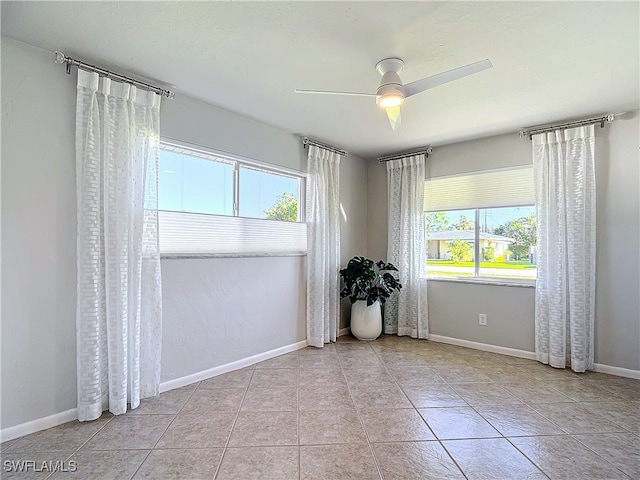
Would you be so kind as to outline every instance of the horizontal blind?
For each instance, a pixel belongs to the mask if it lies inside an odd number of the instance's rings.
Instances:
[[[515,206],[534,205],[534,195],[533,168],[528,166],[520,168],[491,171],[452,177],[430,179],[425,182],[425,194],[424,211],[438,211]]]
[[[306,223],[278,221],[263,219],[165,211],[159,211],[159,238],[160,252],[162,256],[207,254],[252,255],[307,254]]]

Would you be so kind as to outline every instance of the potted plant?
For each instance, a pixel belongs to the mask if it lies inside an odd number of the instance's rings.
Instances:
[[[349,261],[346,268],[339,271],[345,287],[340,292],[341,299],[347,297],[352,304],[351,317],[351,333],[360,340],[374,340],[382,333],[382,316],[381,307],[394,291],[398,291],[403,287],[391,272],[399,270],[392,264],[381,261],[375,262],[371,260],[357,255]]]

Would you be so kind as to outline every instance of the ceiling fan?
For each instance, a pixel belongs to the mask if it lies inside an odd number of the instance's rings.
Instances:
[[[487,59],[414,81],[403,85],[399,73],[404,66],[403,60],[396,57],[382,59],[375,67],[378,73],[382,76],[381,81],[376,93],[367,93],[332,91],[308,90],[296,89],[294,93],[340,95],[363,96],[369,96],[376,97],[376,102],[378,106],[385,109],[393,131],[401,125],[400,108],[406,98],[442,84],[450,82],[492,67],[492,63]]]

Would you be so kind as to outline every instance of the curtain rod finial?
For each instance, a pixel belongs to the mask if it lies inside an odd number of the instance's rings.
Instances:
[[[66,59],[66,57],[62,52],[56,51],[55,54],[55,63],[59,63],[60,64],[65,63]]]

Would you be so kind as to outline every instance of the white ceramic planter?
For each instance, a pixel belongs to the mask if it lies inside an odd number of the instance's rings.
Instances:
[[[351,333],[360,340],[371,341],[379,337],[382,331],[382,319],[381,304],[377,301],[368,307],[366,300],[359,300],[352,304],[351,313]]]

